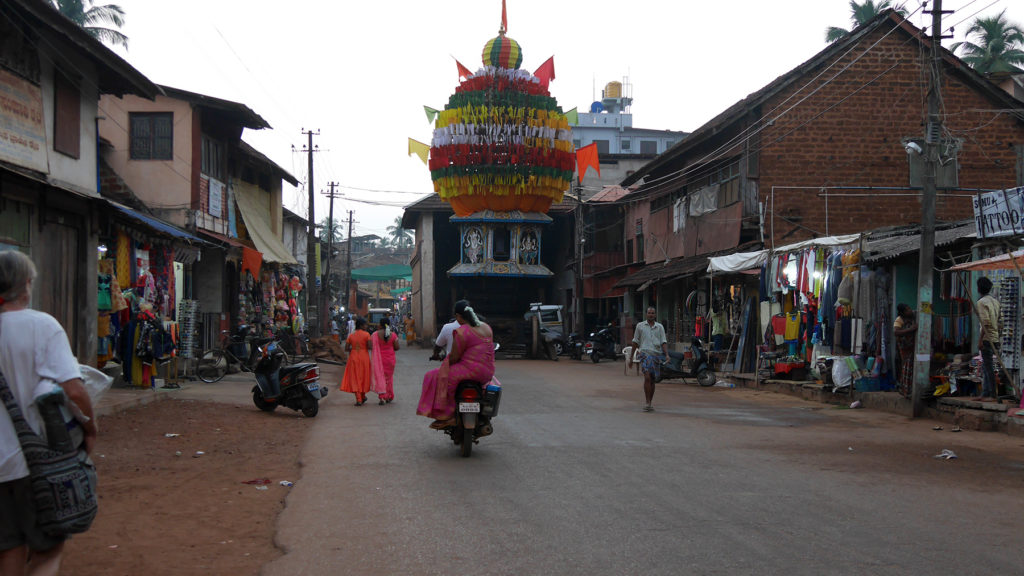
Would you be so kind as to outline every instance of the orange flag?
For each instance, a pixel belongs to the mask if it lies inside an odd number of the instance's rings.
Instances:
[[[577,168],[579,176],[579,182],[581,183],[588,167],[593,167],[600,178],[599,156],[596,142],[576,150],[577,163]]]
[[[546,60],[533,74],[538,78],[543,86],[547,88],[551,80],[555,79],[555,72],[553,60],[553,56]]]
[[[502,8],[501,25],[501,29],[503,32],[507,32],[507,19],[506,4],[505,0],[502,0]]]
[[[460,80],[463,80],[471,76],[472,72],[463,65],[456,59],[455,61],[457,66]]]

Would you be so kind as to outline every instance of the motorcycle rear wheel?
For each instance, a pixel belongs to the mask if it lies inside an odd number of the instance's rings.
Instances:
[[[469,457],[471,454],[473,442],[473,430],[469,428],[463,428],[463,437],[460,446],[460,453],[462,457]]]
[[[591,353],[591,359],[594,364],[599,363],[600,359],[600,356],[596,351]]]
[[[301,410],[303,415],[310,418],[315,417],[318,413],[318,399],[306,397],[303,401]]]
[[[703,387],[709,387],[715,385],[715,375],[710,369],[704,369],[697,372],[697,380],[699,385]]]

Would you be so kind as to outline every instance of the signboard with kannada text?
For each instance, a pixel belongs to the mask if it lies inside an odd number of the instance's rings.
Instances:
[[[48,172],[47,147],[43,108],[42,88],[0,68],[0,160],[44,173]]]

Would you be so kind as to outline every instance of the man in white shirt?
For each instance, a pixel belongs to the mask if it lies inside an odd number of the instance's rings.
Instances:
[[[450,353],[453,341],[453,332],[461,325],[454,319],[442,327],[435,341],[432,359],[441,359],[440,353],[443,348],[446,357]]]
[[[346,327],[347,335],[352,335],[355,331],[355,322],[353,314],[349,314],[347,323]]]
[[[660,373],[660,366],[666,359],[668,354],[667,341],[663,325],[655,321],[656,311],[654,307],[648,307],[646,315],[647,320],[637,325],[633,339],[634,349],[640,349],[640,357],[641,369],[644,375],[644,388],[646,403],[642,409],[646,412],[653,411],[652,403],[655,386],[655,381]]]

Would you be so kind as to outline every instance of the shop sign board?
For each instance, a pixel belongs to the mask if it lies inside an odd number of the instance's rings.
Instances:
[[[0,160],[44,173],[48,172],[48,164],[42,92],[40,87],[0,68]]]
[[[1024,234],[1024,187],[1003,190],[978,194],[973,199],[974,214],[978,238],[988,238],[1020,234]]]

